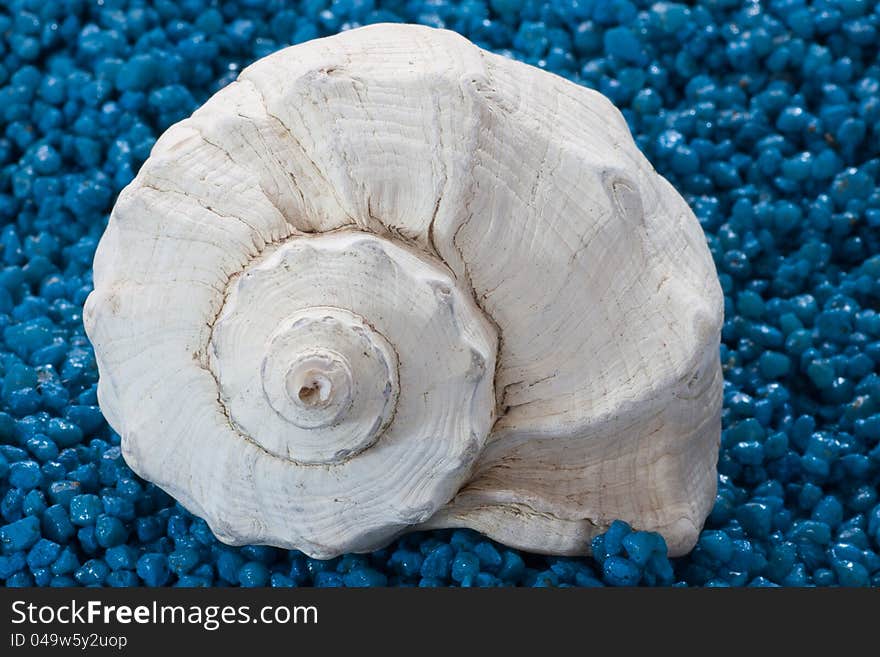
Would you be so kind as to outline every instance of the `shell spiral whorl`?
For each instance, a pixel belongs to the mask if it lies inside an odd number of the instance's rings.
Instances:
[[[427,520],[436,510],[438,498],[451,497],[467,477],[493,422],[494,398],[492,383],[497,342],[494,332],[470,297],[460,292],[448,270],[388,240],[360,232],[343,231],[317,236],[295,236],[262,253],[228,284],[225,304],[215,323],[210,343],[210,366],[219,384],[220,400],[239,434],[313,479],[314,466],[332,466],[333,496],[360,495],[376,510],[363,516],[360,530],[370,534]],[[296,519],[297,523],[308,524],[315,511],[305,506]],[[409,482],[414,473],[430,473],[415,491]],[[316,542],[335,540],[337,529],[331,523],[328,536]]]
[[[268,428],[257,428],[266,415],[261,403],[255,408],[251,397],[241,394],[233,401],[232,396],[237,386],[220,378],[221,393],[228,407],[240,404],[240,409],[230,412],[243,434],[252,437],[268,451],[279,456],[303,463],[338,463],[370,446],[386,428],[395,410],[399,391],[397,376],[398,359],[395,350],[381,334],[371,329],[362,317],[339,308],[315,306],[303,309],[281,323],[276,331],[267,338],[265,354],[260,365],[261,388],[267,402],[280,418],[303,432],[276,421]],[[241,376],[243,370],[236,370],[233,363],[232,376]],[[214,330],[216,335],[225,323]],[[215,346],[219,355],[221,347]]]
[[[376,25],[282,50],[247,67],[238,79],[161,137],[134,181],[121,193],[94,259],[94,285],[83,315],[100,370],[99,402],[133,470],[161,486],[208,523],[222,541],[294,547],[318,558],[378,548],[405,530],[420,527],[472,527],[510,545],[553,554],[585,554],[591,536],[617,517],[665,535],[673,555],[690,549],[714,498],[722,381],[717,354],[723,303],[713,264],[698,223],[683,200],[639,153],[621,116],[603,96],[536,69],[483,51],[454,33],[415,26]]]

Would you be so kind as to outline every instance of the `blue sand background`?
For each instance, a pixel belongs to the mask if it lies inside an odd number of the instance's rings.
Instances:
[[[880,65],[878,59],[879,8],[867,0],[708,1],[697,6],[624,0],[465,0],[307,0],[303,2],[180,0],[3,0],[0,4],[0,580],[8,586],[242,585],[247,586],[479,585],[880,585],[880,375],[880,159]],[[284,46],[381,20],[415,22],[454,29],[484,47],[515,57],[600,90],[621,108],[642,151],[687,198],[705,230],[725,294],[726,317],[721,354],[726,381],[718,498],[695,551],[670,562],[661,538],[616,523],[593,543],[596,559],[550,558],[519,553],[465,531],[412,534],[377,552],[323,562],[271,547],[228,548],[216,542],[206,525],[129,470],[95,402],[96,366],[82,327],[82,305],[91,287],[91,259],[117,192],[132,179],[158,135],[236,77],[243,66]]]

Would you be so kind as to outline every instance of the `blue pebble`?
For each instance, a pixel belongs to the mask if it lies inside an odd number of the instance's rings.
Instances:
[[[98,545],[94,525],[79,528],[77,531],[77,539],[81,548],[85,553],[90,555],[98,552],[100,546]]]
[[[56,481],[49,485],[49,497],[53,504],[57,504],[68,508],[72,500],[80,493],[81,487],[79,482],[63,480],[65,481]]]
[[[40,516],[47,507],[45,497],[41,490],[30,490],[24,497],[22,504],[22,513],[27,516]]]
[[[345,583],[342,575],[335,572],[323,571],[316,574],[314,580],[314,587],[344,587]]]
[[[58,557],[51,566],[51,572],[55,575],[66,575],[74,573],[80,566],[80,561],[74,552],[69,547],[63,549]]]
[[[270,574],[267,567],[262,563],[256,561],[252,561],[243,565],[239,571],[237,579],[241,586],[249,588],[258,587],[266,587],[269,583]]]
[[[61,448],[74,446],[78,444],[82,441],[83,435],[82,430],[75,424],[59,418],[52,418],[48,423],[46,431],[47,435]]]
[[[707,553],[712,559],[720,564],[725,564],[730,560],[733,554],[733,543],[729,536],[723,531],[711,530],[705,530],[701,535],[698,543],[699,547]]]
[[[625,586],[630,587],[638,585],[641,579],[642,573],[638,566],[629,559],[618,556],[609,556],[605,561],[602,568],[603,578],[606,583],[612,586]]]
[[[244,564],[244,559],[236,552],[224,549],[216,560],[218,575],[231,584],[239,584],[239,578],[238,580],[240,570]]]
[[[345,574],[343,580],[346,587],[382,587],[387,586],[388,581],[386,575],[370,568],[356,568]]]
[[[287,588],[296,586],[294,580],[288,576],[281,573],[272,573],[270,580],[270,586],[273,588]],[[208,586],[210,586],[210,580],[208,580]]]
[[[30,573],[20,571],[10,576],[6,581],[6,586],[10,588],[22,588],[31,587],[35,585],[34,579]]]
[[[106,579],[110,573],[110,567],[101,559],[90,559],[74,572],[74,577],[77,582],[84,586],[104,584]]]
[[[137,561],[137,553],[135,549],[128,545],[117,545],[107,549],[104,556],[105,561],[113,571],[124,570],[135,570]],[[171,560],[169,556],[169,564]]]
[[[270,546],[260,545],[251,545],[242,547],[241,554],[247,558],[266,564],[271,564],[278,558],[279,554],[278,549]]]
[[[525,572],[525,565],[521,556],[513,551],[505,550],[502,556],[502,564],[496,576],[507,582],[517,582],[521,579]]]
[[[41,521],[41,527],[43,535],[52,540],[60,543],[64,543],[75,534],[75,529],[70,521],[67,510],[62,506],[57,504],[48,507],[43,513]]]
[[[97,495],[89,494],[75,495],[70,500],[70,520],[75,525],[82,526],[86,526],[94,524],[103,510],[103,506],[101,500]]]
[[[110,548],[124,543],[128,536],[128,532],[122,522],[117,518],[103,514],[98,517],[95,528],[95,537],[99,546],[106,548]]]
[[[652,532],[638,531],[631,533],[624,537],[622,544],[627,557],[631,561],[641,568],[645,567],[653,553],[657,551],[662,551],[665,555],[665,542],[660,535]]]
[[[492,573],[496,572],[502,566],[502,556],[495,546],[488,542],[484,541],[477,544],[473,550],[479,560],[481,570],[485,570]]]
[[[38,587],[46,587],[51,583],[53,576],[48,568],[42,567],[33,567],[30,569],[34,581],[34,585]]]
[[[146,553],[137,560],[136,569],[137,575],[148,586],[155,587],[164,585],[169,581],[171,574],[166,555],[158,553]]]
[[[50,587],[54,587],[63,588],[72,587],[76,585],[76,581],[72,577],[64,576],[53,576],[49,584]]]
[[[633,531],[627,523],[617,520],[612,523],[604,534],[604,553],[606,556],[621,555],[623,548],[623,539]]]
[[[8,555],[0,555],[0,579],[5,580],[11,577],[16,573],[24,569],[27,564],[26,559],[26,553],[23,551],[18,551]]]
[[[451,573],[453,581],[461,582],[467,577],[475,577],[479,572],[479,568],[480,564],[479,559],[474,553],[463,551],[457,554],[452,562]]]
[[[834,570],[840,585],[847,587],[862,587],[870,585],[870,577],[866,568],[860,563],[850,561],[834,562]]]
[[[120,91],[137,91],[147,89],[153,80],[157,77],[161,64],[154,59],[149,53],[135,55],[120,68],[116,80],[116,84]]]
[[[27,563],[33,569],[46,567],[52,564],[57,558],[62,547],[57,543],[46,539],[39,539],[33,547],[29,551],[27,557]]]
[[[41,461],[52,461],[60,454],[57,445],[46,436],[39,434],[27,440],[26,445],[28,449],[35,457]]]
[[[139,586],[140,584],[137,574],[131,570],[115,570],[108,574],[105,581],[107,586],[118,588],[126,588]]]
[[[835,497],[831,496],[827,496],[820,500],[813,509],[811,516],[813,520],[833,528],[837,527],[843,520],[844,509],[840,501]]]
[[[831,539],[831,529],[826,523],[813,520],[796,521],[789,535],[791,540],[800,541],[804,541],[820,545],[827,545]]]
[[[422,565],[420,573],[423,577],[444,580],[449,578],[454,554],[451,546],[443,544],[437,547],[427,554]]]
[[[791,366],[791,361],[789,357],[783,354],[771,351],[768,351],[763,353],[759,359],[759,367],[762,374],[766,379],[775,379],[780,378],[788,374]]]
[[[762,538],[768,536],[771,530],[773,517],[772,510],[767,504],[752,501],[744,504],[738,509],[736,516],[742,527],[752,536],[758,538]]]
[[[141,542],[147,543],[155,540],[161,536],[163,530],[161,522],[155,517],[151,516],[141,517],[136,519],[135,525],[138,538]]]
[[[604,46],[607,53],[626,62],[635,63],[641,62],[643,57],[641,50],[641,42],[631,29],[622,26],[613,28],[605,32],[604,41]]]
[[[23,513],[23,505],[25,493],[17,488],[9,488],[0,503],[0,513],[5,521],[12,522],[22,517]]]
[[[419,552],[410,550],[399,549],[394,552],[389,560],[389,567],[395,572],[404,577],[414,577],[420,574],[421,568],[424,561],[424,557]],[[500,563],[500,554],[499,556],[499,565]]]
[[[179,576],[187,573],[198,565],[200,557],[198,550],[191,548],[177,549],[168,556],[168,563],[170,570]],[[241,581],[242,574],[239,570],[239,581]]]
[[[38,518],[34,516],[30,516],[0,527],[0,548],[7,554],[28,549],[38,541],[40,537],[40,522]]]
[[[537,588],[556,587],[560,585],[559,577],[553,571],[546,571],[544,572],[536,573],[531,581],[527,581],[526,585]],[[467,580],[462,582],[462,586],[471,586],[472,582],[469,576]]]

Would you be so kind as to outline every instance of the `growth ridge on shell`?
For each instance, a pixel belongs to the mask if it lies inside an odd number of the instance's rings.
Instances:
[[[319,558],[378,549],[406,530],[467,526],[514,547],[550,554],[586,554],[591,537],[616,519],[663,534],[673,555],[689,551],[714,500],[722,383],[718,351],[723,305],[715,270],[699,224],[683,199],[640,155],[619,112],[602,95],[535,68],[484,51],[452,32],[410,25],[374,25],[280,50],[244,69],[239,78],[162,136],[134,181],[120,195],[94,259],[94,285],[83,316],[100,367],[99,404],[122,441],[123,454],[134,472],[164,488],[230,544],[258,543],[298,549]]]

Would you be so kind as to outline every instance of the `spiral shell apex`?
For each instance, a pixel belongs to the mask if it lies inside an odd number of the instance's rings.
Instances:
[[[590,538],[618,518],[664,535],[673,555],[690,550],[714,499],[722,383],[718,351],[723,305],[713,263],[698,223],[684,201],[639,153],[620,114],[602,95],[537,69],[484,51],[452,32],[410,25],[375,25],[284,49],[251,65],[193,114],[164,133],[135,179],[120,195],[94,260],[94,287],[83,316],[100,367],[99,402],[133,471],[162,487],[206,522],[223,542],[296,548],[318,558],[379,548],[403,532],[419,528],[470,527],[515,547],[551,554],[588,554]]]

